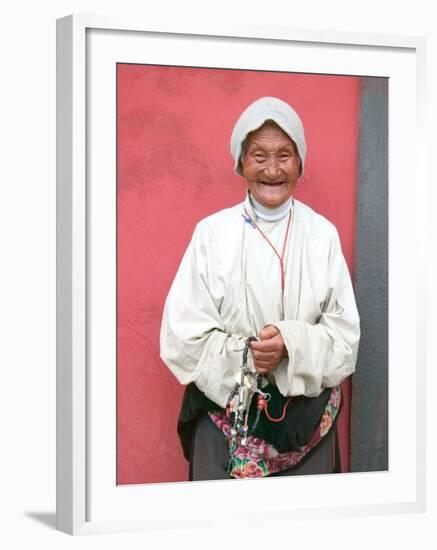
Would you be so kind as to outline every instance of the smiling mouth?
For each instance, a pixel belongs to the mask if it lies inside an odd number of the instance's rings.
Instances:
[[[280,186],[284,184],[285,183],[284,181],[272,182],[261,181],[258,183],[264,184],[262,185],[273,186]]]

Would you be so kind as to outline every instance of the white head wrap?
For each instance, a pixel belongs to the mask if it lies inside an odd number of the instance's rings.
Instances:
[[[243,143],[249,133],[258,129],[268,120],[273,120],[295,143],[301,162],[300,174],[303,174],[304,165],[306,154],[306,147],[303,124],[298,115],[291,106],[278,98],[272,97],[262,97],[249,105],[241,115],[234,127],[231,138],[231,153],[234,159],[234,169],[236,173],[241,175],[239,164]]]

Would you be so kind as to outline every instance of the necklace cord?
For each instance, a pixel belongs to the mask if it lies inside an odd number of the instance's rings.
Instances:
[[[257,224],[253,219],[248,213],[246,209],[244,209],[246,216],[261,235],[271,247],[279,260],[281,273],[281,285],[282,293],[281,298],[282,314],[283,318],[285,316],[284,301],[285,277],[285,272],[283,260],[284,260],[285,252],[288,239],[289,231],[291,223],[292,215],[292,211],[290,208],[288,219],[287,227],[281,254],[279,254],[276,248]]]
[[[247,212],[245,209],[245,212],[248,217],[261,235],[271,247],[278,258],[280,263],[281,271],[281,277],[282,289],[284,289],[285,281],[285,274],[283,265],[283,261],[285,253],[286,246],[288,239],[289,229],[291,221],[291,209],[289,213],[288,220],[285,237],[283,245],[281,254],[279,254],[276,248],[261,229]]]

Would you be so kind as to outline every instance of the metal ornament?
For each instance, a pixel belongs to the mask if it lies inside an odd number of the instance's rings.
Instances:
[[[243,358],[239,380],[235,385],[229,396],[226,406],[226,414],[230,418],[232,427],[230,431],[231,437],[229,441],[229,450],[230,458],[228,471],[231,469],[233,457],[239,445],[245,446],[249,435],[254,431],[258,423],[261,412],[264,407],[257,406],[257,413],[253,425],[249,428],[248,421],[249,411],[253,396],[257,393],[260,401],[266,404],[270,399],[270,394],[261,391],[261,387],[262,377],[255,373],[251,373],[247,365],[248,354],[250,343],[258,339],[252,336],[246,339],[243,355]]]

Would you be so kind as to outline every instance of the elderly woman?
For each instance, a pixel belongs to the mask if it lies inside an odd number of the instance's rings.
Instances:
[[[298,180],[304,170],[306,147],[303,125],[298,115],[288,104],[277,98],[264,97],[251,104],[241,115],[234,128],[231,139],[231,150],[235,163],[235,171],[246,180],[248,189],[244,202],[207,217],[198,224],[177,273],[166,301],[161,330],[161,357],[180,382],[186,386],[178,427],[185,456],[190,462],[190,480],[219,479],[334,472],[336,468],[335,422],[341,405],[340,383],[354,372],[359,340],[359,320],[351,282],[336,229],[330,222],[293,197]],[[243,359],[247,359],[245,382],[251,398],[247,405],[244,438],[236,437],[232,419],[233,391],[241,378]]]

